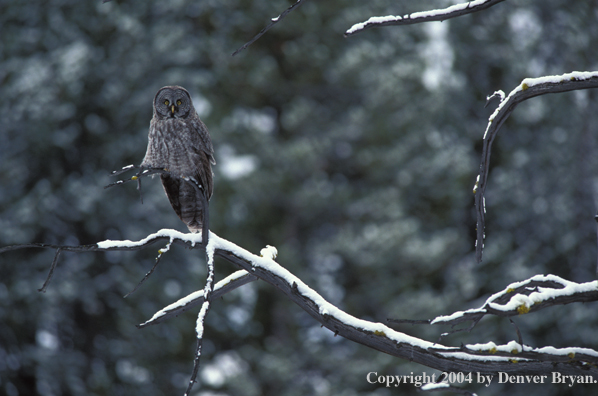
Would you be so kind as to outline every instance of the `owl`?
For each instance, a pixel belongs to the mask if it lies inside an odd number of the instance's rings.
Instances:
[[[211,199],[213,188],[213,176],[211,165],[216,163],[214,157],[214,151],[208,130],[197,114],[188,91],[180,86],[167,86],[160,89],[155,96],[153,104],[153,116],[150,125],[147,150],[141,165],[148,167],[155,167],[167,169],[169,173],[160,176],[163,187],[172,207],[178,216],[192,233],[201,231],[204,217],[204,211],[209,209],[203,205]],[[198,189],[193,183],[202,187]]]

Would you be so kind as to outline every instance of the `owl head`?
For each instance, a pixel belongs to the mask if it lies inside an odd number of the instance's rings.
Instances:
[[[161,119],[165,119],[174,118],[183,119],[187,118],[194,109],[192,103],[191,98],[187,90],[179,86],[165,86],[158,91],[154,99],[154,117]]]

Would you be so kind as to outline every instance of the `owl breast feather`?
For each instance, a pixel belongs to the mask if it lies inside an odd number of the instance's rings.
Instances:
[[[147,152],[141,165],[146,166],[165,168],[175,176],[193,177],[197,174],[201,161],[197,153],[197,145],[201,143],[198,133],[192,129],[188,123],[180,119],[168,119],[164,120],[152,120],[150,128],[149,138]]]

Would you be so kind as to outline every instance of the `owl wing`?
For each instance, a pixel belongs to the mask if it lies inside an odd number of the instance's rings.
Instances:
[[[211,198],[213,187],[211,164],[215,163],[213,147],[206,127],[194,113],[190,118],[182,122],[178,120],[160,120],[152,119],[146,156],[141,164],[145,166],[162,167],[171,171],[171,175],[161,175],[162,184],[170,203],[178,217],[185,223],[191,232],[197,232],[202,229],[202,225],[207,214],[207,202]]]
[[[196,233],[202,229],[202,225],[204,221],[204,202],[207,203],[207,199],[203,195],[203,191],[195,187],[193,181],[186,181],[180,178],[167,175],[161,175],[162,184],[169,201],[175,212],[182,222],[186,224],[188,228],[191,232]]]
[[[212,195],[213,189],[213,176],[210,164],[215,163],[213,156],[213,147],[206,127],[196,115],[186,122],[183,130],[179,130],[177,136],[182,140],[176,139],[171,149],[170,169],[173,175],[162,175],[161,180],[167,196],[176,214],[187,226],[191,232],[197,232],[202,229],[207,208],[207,204]],[[188,178],[187,180],[177,176]]]
[[[197,116],[191,119],[189,125],[191,128],[193,137],[191,146],[193,161],[195,168],[192,176],[205,189],[207,201],[211,198],[213,191],[213,174],[211,168],[211,164],[215,164],[214,153],[213,147],[207,128]]]

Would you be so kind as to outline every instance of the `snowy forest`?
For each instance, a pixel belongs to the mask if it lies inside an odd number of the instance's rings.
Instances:
[[[448,388],[428,387],[429,393],[527,396],[594,395],[598,384],[554,383],[553,370],[588,375],[598,381],[597,251],[598,177],[598,90],[598,75],[598,1],[477,0],[490,6],[446,20],[362,27],[372,17],[446,9],[460,0],[389,1],[139,0],[60,0],[28,2],[1,0],[0,15],[0,248],[38,243],[56,246],[90,246],[106,240],[139,241],[164,229],[188,232],[170,205],[158,178],[143,178],[141,192],[133,182],[105,189],[119,178],[110,173],[130,164],[139,165],[146,151],[154,94],[165,85],[181,85],[189,91],[196,109],[211,134],[216,160],[209,226],[219,246],[245,250],[266,268],[271,245],[277,249],[276,263],[303,283],[289,288],[300,296],[307,287],[327,302],[320,316],[336,318],[335,309],[372,326],[360,342],[333,328],[265,279],[248,282],[213,299],[205,322],[199,371],[191,396],[420,395],[425,388],[408,380],[423,375],[442,377],[442,371],[453,371]],[[204,287],[207,275],[205,250],[189,248],[184,242],[168,244],[168,239],[136,250],[79,251],[31,248],[0,250],[0,395],[145,395],[184,395],[194,367],[198,305],[158,323],[139,327],[164,307]],[[492,157],[486,157],[488,130],[508,95],[543,86],[554,75],[570,89],[522,100],[501,125],[492,146]],[[459,365],[490,354],[496,360],[548,378],[540,383],[478,379],[482,365]],[[489,307],[489,300],[522,292],[511,316],[485,313],[457,324],[452,313]],[[430,360],[389,353],[376,341],[393,335],[420,340]],[[534,307],[525,297],[550,287],[576,290],[569,300],[552,297]],[[216,282],[239,270],[238,263],[216,256],[214,266]],[[240,48],[271,23],[272,27],[248,47]],[[158,258],[155,271],[131,294]],[[54,262],[52,281],[39,293]],[[441,368],[428,363],[435,359],[449,363]],[[387,383],[401,376],[407,383]],[[488,176],[480,178],[481,163]]]

